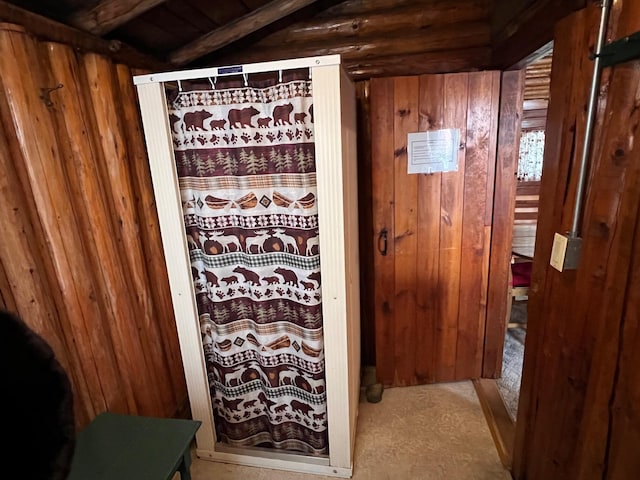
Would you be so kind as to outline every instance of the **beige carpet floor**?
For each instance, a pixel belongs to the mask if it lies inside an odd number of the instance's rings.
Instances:
[[[437,480],[508,480],[512,477],[502,466],[471,381],[455,383],[390,389],[385,390],[381,402],[373,404],[361,400],[357,432],[353,480],[395,480],[414,479]],[[316,480],[332,478],[327,477],[224,464],[198,459],[194,456],[191,472],[193,480]]]

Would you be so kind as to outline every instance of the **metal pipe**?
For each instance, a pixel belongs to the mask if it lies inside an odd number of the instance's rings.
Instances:
[[[595,50],[594,60],[593,75],[588,106],[584,140],[581,158],[579,166],[578,184],[577,184],[571,231],[570,230],[569,237],[575,238],[579,236],[580,219],[583,211],[588,169],[589,156],[591,148],[592,138],[599,94],[601,71],[601,60],[600,55],[606,39],[607,27],[611,4],[611,0],[603,0],[599,31]]]

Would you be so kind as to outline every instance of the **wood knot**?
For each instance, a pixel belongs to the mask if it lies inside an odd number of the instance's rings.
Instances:
[[[398,115],[402,118],[403,118],[407,116],[411,113],[411,110],[409,109],[401,109],[399,110],[398,111]]]
[[[384,301],[382,305],[382,310],[384,314],[391,314],[392,312],[389,304],[388,301]]]
[[[407,154],[407,148],[408,147],[404,146],[400,148],[399,148],[394,151],[394,155],[396,158]]]
[[[119,52],[122,48],[123,45],[121,41],[117,40],[111,40],[108,44],[108,48],[110,52],[115,53]]]

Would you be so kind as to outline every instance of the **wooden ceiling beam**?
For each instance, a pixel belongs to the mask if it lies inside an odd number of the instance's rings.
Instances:
[[[274,0],[269,3],[221,27],[170,53],[168,58],[171,63],[177,66],[185,65],[205,55],[215,51],[237,40],[293,13],[315,2],[317,0]]]
[[[166,1],[167,0],[101,0],[94,7],[77,11],[68,18],[67,23],[75,27],[99,36],[103,35],[113,30],[154,7]]]
[[[365,62],[374,57],[391,56],[404,57],[414,54],[430,53],[479,47],[488,47],[490,43],[489,26],[484,22],[466,22],[457,24],[435,26],[416,32],[396,32],[392,35],[354,39],[332,38],[327,34],[325,40],[312,43],[304,42],[279,46],[254,47],[223,57],[219,61],[229,64],[248,63],[300,57],[340,54],[344,62]]]
[[[121,42],[113,40],[109,41],[100,38],[88,33],[33,13],[1,0],[0,1],[0,21],[23,26],[29,33],[40,39],[67,44],[79,50],[97,53],[108,56],[117,62],[140,68],[148,68],[154,70],[163,70],[167,68],[166,64],[154,58],[144,54]]]
[[[449,73],[486,69],[490,63],[491,57],[491,50],[489,46],[456,50],[446,50],[438,52],[431,52],[408,55],[399,55],[370,58],[362,61],[348,61],[344,63],[345,68],[354,80],[360,80],[377,77]]]
[[[502,69],[520,69],[525,67],[527,62],[533,61],[549,51],[549,45],[553,38],[554,29],[557,22],[571,13],[586,6],[587,2],[593,0],[538,0],[534,1],[526,0],[496,0],[492,22],[493,68]],[[507,11],[516,13],[509,17],[499,16]]]
[[[360,14],[338,15],[327,18],[317,17],[310,20],[296,23],[290,27],[270,35],[259,42],[258,46],[279,45],[295,43],[317,42],[327,38],[359,38],[380,36],[399,32],[416,31],[423,29],[428,30],[431,26],[476,21],[488,21],[490,11],[488,2],[475,1],[471,2],[460,2],[460,0],[441,0],[429,8],[425,8],[424,4],[397,6],[381,10],[374,10]]]

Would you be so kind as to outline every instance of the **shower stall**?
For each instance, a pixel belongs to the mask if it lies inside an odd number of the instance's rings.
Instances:
[[[360,347],[355,94],[353,85],[341,67],[339,55],[154,74],[133,77],[138,92],[187,386],[193,418],[203,421],[196,438],[196,455],[210,460],[345,477],[351,476],[359,391]]]

